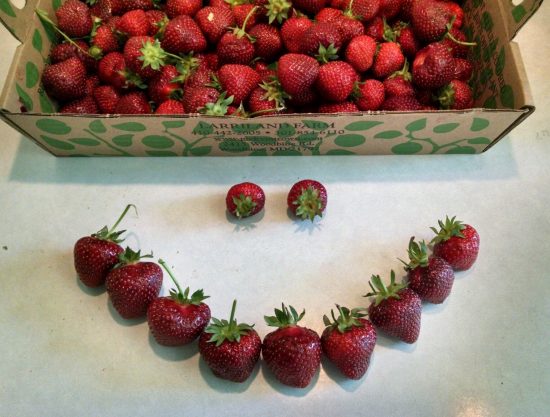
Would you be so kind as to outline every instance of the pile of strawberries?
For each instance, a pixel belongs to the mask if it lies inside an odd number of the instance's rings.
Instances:
[[[236,299],[233,303],[229,320],[213,318],[202,289],[190,294],[190,288],[183,290],[164,261],[159,259],[158,263],[164,268],[176,286],[168,296],[159,297],[163,279],[162,268],[155,263],[142,260],[153,255],[143,255],[128,248],[120,247],[122,231],[114,230],[132,205],[128,205],[112,229],[105,227],[96,233],[79,239],[74,246],[74,263],[77,274],[84,285],[92,287],[105,286],[111,303],[121,317],[129,319],[146,317],[149,328],[157,343],[166,346],[183,346],[198,339],[198,348],[202,358],[217,377],[236,382],[243,382],[249,378],[261,356],[269,369],[280,382],[289,386],[303,388],[308,386],[319,369],[323,353],[349,379],[360,379],[367,372],[379,331],[406,343],[415,343],[420,335],[422,302],[440,304],[450,295],[454,282],[455,272],[469,269],[477,259],[479,248],[479,235],[474,228],[453,218],[439,221],[439,229],[431,228],[436,234],[432,241],[433,253],[428,254],[428,244],[410,239],[408,250],[409,261],[404,263],[407,276],[403,282],[397,283],[392,269],[390,284],[386,286],[378,275],[373,275],[369,283],[371,290],[365,297],[375,297],[367,308],[347,308],[336,304],[338,315],[331,311],[332,321],[326,314],[323,318],[325,329],[320,337],[317,331],[298,325],[306,311],[299,313],[291,306],[275,309],[275,316],[264,316],[266,324],[276,328],[262,339],[250,324],[239,323],[235,317]],[[250,205],[241,200],[241,207]]]
[[[52,48],[42,79],[44,90],[60,104],[60,111],[65,113],[144,114],[192,114],[253,116],[286,113],[325,113],[369,111],[463,109],[473,106],[472,92],[467,83],[473,71],[472,63],[468,58],[469,43],[461,29],[465,13],[456,1],[444,0],[207,0],[88,0],[89,5],[79,0],[67,0],[55,11],[57,24],[45,12],[37,10],[39,17],[59,33],[63,41]]]

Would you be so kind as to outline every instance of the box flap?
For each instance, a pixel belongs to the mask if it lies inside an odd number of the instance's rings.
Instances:
[[[30,17],[32,16],[38,0],[27,0],[24,7],[21,9],[17,8],[10,0],[0,0],[0,20],[5,27],[21,42],[24,42],[28,31],[32,24]]]
[[[520,1],[502,0],[497,3],[500,5],[501,11],[506,27],[507,36],[509,40],[512,40],[523,26],[538,9],[544,0],[526,0]]]

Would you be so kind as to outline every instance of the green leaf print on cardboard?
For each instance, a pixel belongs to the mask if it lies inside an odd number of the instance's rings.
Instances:
[[[292,149],[280,149],[282,150],[277,150],[273,152],[273,155],[276,156],[301,156],[302,154],[300,151]]]
[[[506,58],[505,55],[505,51],[504,47],[501,47],[501,48],[498,55],[495,66],[495,73],[498,75],[502,75],[505,65]]]
[[[50,100],[46,93],[42,90],[39,90],[39,95],[40,109],[42,113],[53,113],[55,112],[55,108],[53,104]]]
[[[94,120],[89,124],[89,128],[92,132],[97,133],[105,133],[107,130],[102,121],[100,120]]]
[[[512,10],[512,15],[516,23],[519,23],[523,17],[527,14],[527,12],[522,4],[515,6]]]
[[[307,132],[309,133],[304,133],[297,136],[296,139],[298,142],[302,143],[306,143],[314,141],[318,139],[318,136],[316,132]]]
[[[486,129],[490,124],[489,120],[482,118],[474,118],[472,122],[472,124],[469,131],[476,132]]]
[[[0,10],[6,14],[11,17],[16,17],[16,15],[9,1],[7,0],[0,0]]]
[[[165,157],[169,156],[173,157],[178,156],[175,152],[170,151],[154,150],[147,150],[146,153],[147,155],[152,156],[156,156]]]
[[[487,145],[491,143],[491,141],[489,138],[485,137],[479,137],[475,138],[472,138],[468,140],[468,143],[474,145]]]
[[[276,143],[276,139],[272,137],[268,136],[246,136],[245,139],[249,142],[256,145],[273,145]]]
[[[50,146],[57,149],[64,150],[73,150],[76,148],[73,144],[43,135],[39,135],[45,143]]]
[[[515,108],[515,101],[513,88],[509,85],[505,85],[501,88],[500,93],[500,99],[501,103],[504,107],[512,109]]]
[[[384,131],[377,133],[374,137],[374,138],[379,139],[394,139],[398,137],[403,136],[403,134],[401,131],[393,130],[386,130],[388,131]]]
[[[351,131],[363,131],[368,130],[381,124],[383,124],[383,122],[377,121],[356,121],[358,122],[353,122],[344,127],[346,128],[344,129]]]
[[[213,133],[214,129],[214,128],[211,124],[200,121],[195,127],[192,132],[193,134],[203,136],[209,135]]]
[[[405,155],[415,154],[421,151],[422,151],[422,145],[418,143],[409,141],[411,142],[402,143],[394,146],[391,149],[394,154]]]
[[[447,123],[445,124],[441,124],[433,128],[433,132],[436,133],[448,133],[454,130],[459,127],[460,123]]]
[[[146,128],[143,124],[135,122],[125,122],[127,123],[122,123],[114,125],[113,124],[113,128],[124,131],[133,132],[141,132],[146,130]]]
[[[97,146],[101,144],[99,140],[91,138],[71,138],[73,139],[69,139],[69,141],[78,145],[87,146]]]
[[[420,131],[425,129],[427,124],[427,118],[423,118],[410,123],[405,127],[406,130],[410,132]]]
[[[36,50],[41,53],[42,52],[43,44],[42,35],[41,35],[39,30],[35,28],[32,39],[32,44],[35,50]]]
[[[282,123],[277,131],[277,136],[282,138],[287,137],[293,136],[296,132],[296,129],[291,125],[287,123]]]
[[[122,147],[130,147],[132,144],[134,135],[132,134],[122,134],[124,135],[119,135],[112,138],[112,142],[116,145]]]
[[[30,97],[21,86],[17,83],[16,84],[16,90],[22,104],[23,104],[27,111],[32,111],[33,109],[33,102],[31,98]]]
[[[496,109],[497,106],[496,99],[494,96],[490,96],[492,97],[487,98],[483,104],[484,109],[485,108],[492,109]]]
[[[232,131],[239,134],[248,134],[253,133],[258,130],[262,128],[261,124],[255,123],[243,123],[245,124],[240,124],[232,126]]]
[[[186,121],[181,121],[177,120],[179,121],[163,121],[162,124],[166,129],[175,128],[180,128],[184,126],[185,126]]]
[[[494,26],[494,23],[491,15],[486,11],[482,13],[481,21],[481,25],[484,30],[488,32],[492,30]]]
[[[203,156],[207,155],[211,152],[212,148],[212,146],[198,146],[200,147],[195,147],[190,149],[190,153],[195,156]]]
[[[43,118],[45,119],[40,119],[36,121],[36,127],[43,131],[47,133],[58,135],[64,135],[70,133],[72,129],[68,125],[61,121],[53,119]]]
[[[166,136],[154,135],[149,135],[142,138],[142,142],[145,146],[156,149],[165,149],[170,148],[174,146],[174,141]]]
[[[474,154],[476,153],[476,149],[474,147],[466,146],[457,146],[447,150],[445,153],[448,154]]]
[[[366,138],[362,135],[358,134],[343,134],[336,137],[334,141],[336,145],[343,147],[352,147],[359,146],[365,143],[366,142]]]
[[[38,82],[40,77],[39,75],[39,71],[36,65],[32,62],[28,61],[25,66],[25,86],[28,88],[33,88]]]
[[[327,150],[326,155],[356,155],[354,152],[346,149],[332,149],[328,151]]]

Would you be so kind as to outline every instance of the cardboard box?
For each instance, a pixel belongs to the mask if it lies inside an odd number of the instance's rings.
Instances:
[[[0,99],[1,116],[9,125],[56,156],[138,156],[271,155],[339,155],[481,153],[490,148],[535,110],[517,44],[511,41],[521,27],[537,10],[543,0],[525,0],[515,7],[510,0],[467,0],[463,6],[466,14],[464,30],[478,44],[472,50],[476,68],[472,82],[476,109],[464,111],[409,112],[370,112],[344,115],[302,114],[251,118],[184,116],[172,117],[148,115],[131,117],[114,115],[82,116],[55,114],[55,104],[45,94],[40,85],[40,76],[54,38],[50,28],[44,27],[34,12],[35,7],[45,10],[52,16],[62,0],[29,0],[23,9],[17,9],[7,0],[0,0],[0,17],[3,23],[22,44],[18,47]],[[21,112],[22,103],[28,111]]]

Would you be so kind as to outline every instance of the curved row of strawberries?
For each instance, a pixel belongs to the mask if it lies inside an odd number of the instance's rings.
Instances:
[[[139,114],[146,113],[256,116],[281,113],[314,112],[330,113],[387,110],[418,110],[461,109],[473,107],[472,92],[467,83],[474,68],[468,57],[469,44],[462,29],[464,13],[459,3],[449,0],[292,0],[174,0],[88,0],[92,7],[79,0],[67,0],[55,11],[57,24],[43,11],[37,10],[39,17],[59,33],[63,41],[52,48],[42,79],[45,91],[60,104],[60,112],[73,113]]]
[[[441,303],[449,296],[454,282],[454,272],[469,269],[477,258],[479,247],[479,235],[474,228],[452,218],[439,222],[439,229],[431,228],[436,234],[433,240],[433,254],[429,256],[427,244],[410,239],[408,250],[409,262],[404,262],[408,280],[398,284],[392,269],[390,284],[386,287],[379,275],[373,275],[369,283],[371,290],[365,297],[375,297],[369,307],[351,309],[337,305],[338,315],[331,311],[332,320],[325,314],[323,321],[326,327],[320,337],[315,331],[297,324],[305,315],[305,310],[299,313],[291,306],[275,309],[275,316],[264,316],[267,325],[278,328],[261,339],[251,324],[238,323],[235,317],[236,299],[233,303],[229,320],[213,318],[202,289],[190,294],[189,288],[183,290],[164,261],[159,259],[158,263],[164,268],[176,286],[167,297],[159,297],[163,276],[161,267],[153,262],[141,261],[150,256],[120,246],[122,231],[114,230],[132,205],[128,205],[112,229],[106,226],[96,233],[78,240],[74,248],[74,263],[77,274],[84,285],[94,287],[105,285],[110,301],[121,317],[126,319],[146,317],[151,333],[159,344],[167,346],[183,346],[199,338],[198,347],[201,356],[217,377],[241,383],[250,376],[261,356],[270,370],[281,383],[289,386],[303,388],[309,385],[320,366],[322,353],[349,379],[359,379],[366,373],[377,338],[377,330],[407,343],[416,343],[420,330],[422,302]]]

